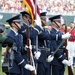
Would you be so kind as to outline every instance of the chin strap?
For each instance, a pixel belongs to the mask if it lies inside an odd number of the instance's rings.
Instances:
[[[54,20],[54,22],[59,29],[60,27]]]
[[[17,24],[14,22],[15,25],[19,28]]]

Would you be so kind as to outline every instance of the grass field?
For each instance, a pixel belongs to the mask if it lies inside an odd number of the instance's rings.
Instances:
[[[1,71],[1,66],[0,68],[0,75],[7,75]]]

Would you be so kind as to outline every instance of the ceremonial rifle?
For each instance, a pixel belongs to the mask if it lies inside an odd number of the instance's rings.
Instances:
[[[27,17],[27,51],[28,59],[28,63],[34,67],[35,69],[34,57],[33,59],[32,49],[30,49],[31,43],[30,36],[30,32],[28,19]],[[35,71],[31,71],[31,75],[36,75],[36,68]]]
[[[66,49],[67,43],[67,38],[64,43],[64,47],[65,45],[64,50],[66,54],[66,58],[68,61],[68,50]],[[71,67],[72,66],[68,66],[68,75],[74,75],[73,71]],[[65,26],[65,34],[67,31],[67,26]],[[71,32],[71,31],[70,30],[70,32]]]

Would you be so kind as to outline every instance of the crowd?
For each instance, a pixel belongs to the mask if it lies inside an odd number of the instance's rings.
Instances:
[[[75,12],[75,0],[55,0],[57,1],[53,0],[38,0],[38,4],[39,4],[40,11],[46,11],[50,13],[48,14],[57,14],[55,13],[59,14],[63,14],[66,15],[67,14],[72,15],[73,14],[74,16]],[[13,11],[18,12],[22,10],[22,9],[21,5],[20,0],[0,0],[0,11],[6,12],[4,11],[11,12],[15,12]]]
[[[20,0],[0,0],[0,11],[5,12],[19,12],[21,9],[22,11],[22,9],[21,5]]]
[[[66,14],[64,15],[68,14],[70,15],[71,14],[75,14],[75,0],[55,0],[57,1],[53,0],[39,0],[39,4],[41,12],[42,11],[47,11],[52,14],[57,14],[55,13],[60,14]]]

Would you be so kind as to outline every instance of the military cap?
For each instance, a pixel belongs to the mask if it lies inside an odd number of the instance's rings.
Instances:
[[[46,12],[42,12],[41,14],[40,12],[41,19],[46,20]]]
[[[13,22],[20,22],[21,21],[20,18],[20,14],[17,15],[7,20],[6,22],[10,23]]]
[[[4,32],[5,29],[5,25],[1,23],[0,24],[0,33]]]
[[[61,22],[61,15],[58,15],[54,16],[48,19],[52,21],[51,22],[56,20],[57,21]]]
[[[29,13],[27,11],[23,11],[19,13],[23,15],[21,16],[30,16],[31,17]]]

